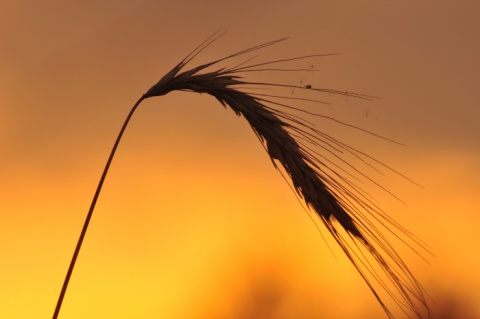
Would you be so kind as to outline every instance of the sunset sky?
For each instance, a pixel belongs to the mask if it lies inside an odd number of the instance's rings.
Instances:
[[[318,94],[315,98],[331,104],[315,106],[317,111],[406,144],[401,146],[344,127],[331,134],[382,161],[418,183],[422,188],[388,171],[371,176],[405,203],[369,184],[364,187],[387,213],[422,240],[432,253],[417,249],[426,261],[398,241],[393,242],[431,298],[434,311],[456,313],[452,318],[480,318],[480,105],[480,1],[473,1],[292,1],[156,1],[152,0],[0,1],[0,318],[51,318],[76,243],[100,175],[120,127],[135,101],[203,40],[218,30],[227,33],[191,62],[191,67],[267,41],[289,36],[288,40],[259,52],[258,62],[311,54],[337,53],[341,55],[304,60],[302,67],[319,69],[317,73],[265,74],[265,80],[364,93],[380,98],[370,101]],[[145,101],[133,118],[116,155],[99,200],[60,313],[59,319],[246,318],[365,318],[387,318],[371,292],[323,228],[319,232],[268,157],[249,125],[209,96],[176,92]],[[322,129],[330,124],[311,118]]]

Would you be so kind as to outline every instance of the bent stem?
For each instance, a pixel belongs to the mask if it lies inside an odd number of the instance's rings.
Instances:
[[[263,71],[302,71],[303,69],[271,67],[277,64],[325,55],[311,55],[251,64],[251,58],[232,67],[219,67],[212,71],[208,68],[224,61],[254,52],[286,40],[285,38],[260,44],[188,70],[182,70],[188,63],[207,47],[222,36],[215,33],[196,48],[168,72],[137,101],[127,117],[114,145],[99,183],[74,253],[57,305],[53,319],[57,319],[66,290],[90,220],[104,181],[118,145],[130,119],[140,103],[146,98],[162,96],[174,91],[192,92],[211,95],[224,107],[229,107],[237,116],[242,117],[248,122],[272,161],[273,166],[278,169],[297,196],[319,220],[324,225],[363,279],[389,318],[395,317],[378,292],[377,286],[409,317],[424,318],[423,311],[430,311],[423,288],[383,233],[388,231],[409,246],[403,237],[424,248],[410,233],[386,214],[368,194],[352,178],[361,183],[363,178],[396,197],[348,161],[346,156],[352,156],[368,167],[382,174],[374,165],[379,165],[404,177],[403,175],[365,153],[360,151],[316,128],[314,123],[300,116],[298,112],[327,119],[384,139],[376,134],[341,121],[278,101],[276,98],[323,103],[319,100],[249,92],[249,89],[268,88],[298,89],[370,100],[375,97],[352,92],[280,83],[249,81],[242,77],[240,73]],[[373,266],[372,260],[381,268],[378,272]],[[335,165],[336,159],[344,164]]]
[[[125,121],[118,135],[107,162],[99,182],[90,207],[79,238],[72,258],[65,278],[61,292],[56,305],[55,311],[53,315],[53,319],[57,319],[69,282],[71,276],[79,253],[94,210],[100,193],[107,174],[111,163],[124,132],[132,116],[139,105],[146,97],[144,94],[135,104],[132,108]]]

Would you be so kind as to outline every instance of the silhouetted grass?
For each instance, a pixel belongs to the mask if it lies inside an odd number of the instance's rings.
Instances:
[[[317,215],[363,278],[389,317],[394,317],[378,293],[378,287],[384,290],[405,313],[412,312],[419,318],[423,315],[418,305],[428,309],[422,288],[401,258],[376,225],[380,225],[400,237],[412,237],[381,210],[363,190],[352,181],[351,175],[316,149],[317,148],[344,164],[357,174],[372,182],[370,178],[348,163],[343,156],[348,154],[372,167],[378,165],[392,169],[364,153],[319,130],[306,120],[305,116],[323,116],[291,106],[286,102],[321,103],[321,100],[258,93],[258,88],[287,88],[297,90],[348,96],[353,98],[370,100],[375,97],[357,93],[318,88],[309,84],[304,86],[286,84],[248,81],[242,75],[253,72],[298,72],[303,70],[279,67],[294,61],[323,56],[311,55],[258,63],[253,63],[248,59],[232,67],[216,67],[219,63],[269,47],[285,40],[285,38],[261,44],[235,53],[226,57],[184,71],[185,66],[198,54],[221,36],[214,34],[187,56],[145,93],[133,106],[122,127],[109,157],[96,191],[70,265],[53,318],[57,318],[72,272],[106,175],[122,136],[132,116],[142,101],[148,98],[161,96],[173,91],[183,91],[208,94],[214,97],[225,107],[229,107],[237,115],[246,119],[269,155],[275,168],[280,170],[299,198]],[[358,131],[381,137],[366,130],[330,118],[341,125],[353,127]],[[365,254],[369,254],[381,268],[381,273],[376,271]]]

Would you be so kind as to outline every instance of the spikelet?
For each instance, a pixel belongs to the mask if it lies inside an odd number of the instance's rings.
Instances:
[[[362,191],[328,166],[319,154],[313,151],[307,144],[317,145],[322,143],[334,149],[338,148],[356,155],[374,159],[313,128],[308,122],[274,106],[290,106],[267,99],[268,95],[249,93],[242,89],[250,85],[272,87],[288,87],[296,89],[305,89],[333,94],[339,94],[369,100],[374,97],[360,94],[314,88],[310,85],[306,86],[296,86],[274,83],[248,82],[239,73],[278,69],[266,69],[265,66],[313,57],[321,55],[312,55],[248,65],[244,63],[232,68],[221,68],[214,71],[202,72],[220,62],[273,45],[285,40],[285,38],[255,46],[223,58],[180,73],[184,66],[200,52],[219,37],[214,35],[204,42],[169,72],[145,94],[144,98],[164,95],[172,91],[189,91],[213,96],[225,107],[230,107],[237,115],[245,118],[264,146],[276,169],[282,168],[298,196],[304,201],[308,208],[316,213],[366,282],[388,316],[394,318],[393,314],[384,303],[375,286],[375,280],[407,315],[411,313],[420,318],[423,313],[418,304],[429,311],[422,288],[398,254],[369,218],[388,224],[406,236],[410,235],[362,195]],[[363,246],[380,266],[389,283],[382,280],[362,254],[352,248],[352,243],[354,247]],[[346,236],[339,231],[339,226],[346,232]],[[371,215],[362,213],[362,209]],[[394,288],[387,288],[390,283]],[[357,128],[368,133],[373,133]]]

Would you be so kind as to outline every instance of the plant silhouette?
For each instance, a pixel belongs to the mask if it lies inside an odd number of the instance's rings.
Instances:
[[[252,64],[250,59],[230,68],[223,67],[212,71],[206,70],[221,62],[251,53],[282,42],[285,38],[261,44],[182,72],[183,68],[202,51],[221,36],[216,33],[202,43],[145,93],[135,104],[128,115],[118,135],[101,177],[89,210],[68,270],[53,317],[57,318],[84,238],[107,173],[123,134],[132,116],[142,101],[148,98],[161,96],[173,91],[185,91],[212,95],[225,107],[231,108],[237,115],[246,119],[264,147],[274,165],[284,176],[296,194],[326,227],[370,288],[388,316],[394,318],[393,314],[383,301],[374,285],[379,285],[405,313],[412,313],[420,319],[422,312],[418,305],[428,309],[422,288],[406,265],[374,223],[379,223],[391,231],[412,238],[405,230],[382,212],[364,192],[345,176],[337,166],[313,148],[319,147],[347,165],[340,155],[347,153],[361,160],[389,168],[371,157],[320,131],[295,112],[299,111],[310,116],[325,116],[306,112],[282,102],[281,98],[309,102],[320,102],[306,99],[249,92],[249,88],[284,88],[340,95],[361,99],[372,100],[373,96],[334,90],[317,88],[311,85],[300,86],[277,83],[255,82],[248,81],[241,77],[242,73],[276,71],[281,72],[298,71],[302,69],[277,68],[276,65],[324,55],[310,55]],[[365,251],[380,267],[382,275],[374,269],[366,256]],[[334,119],[330,119],[342,125],[353,127],[365,133],[376,135],[370,132]],[[371,181],[368,177],[350,165],[353,170]]]

